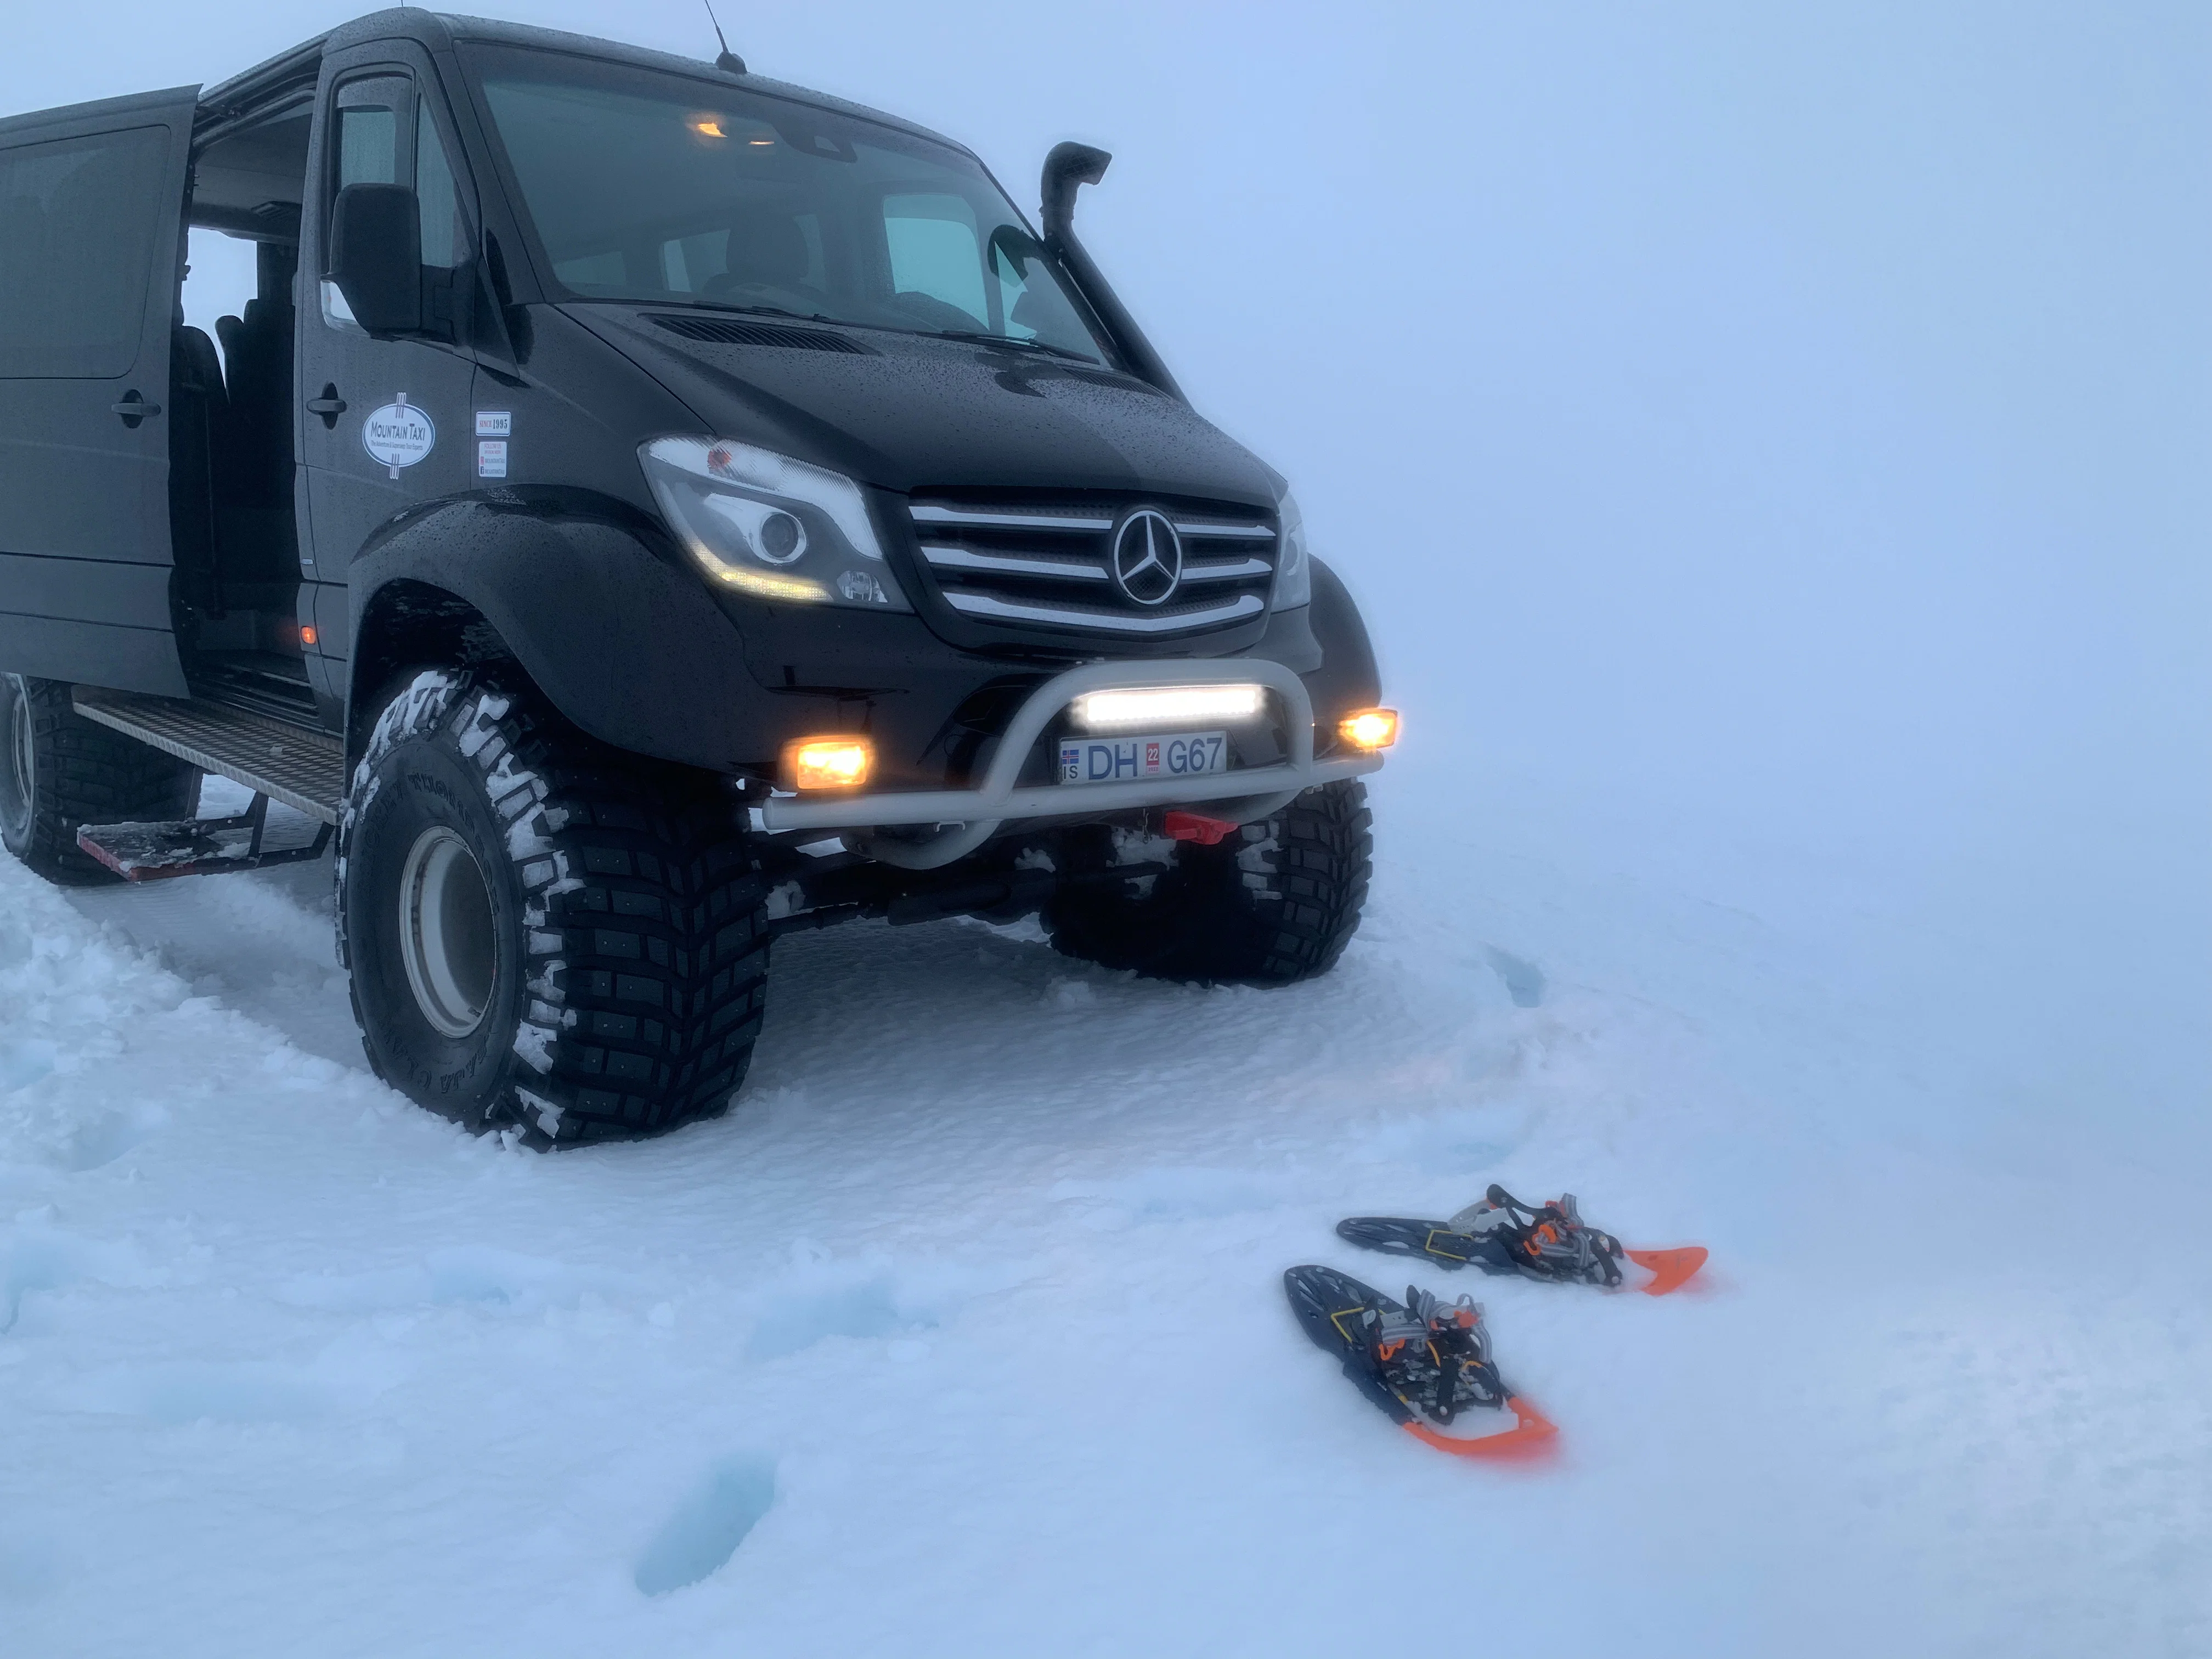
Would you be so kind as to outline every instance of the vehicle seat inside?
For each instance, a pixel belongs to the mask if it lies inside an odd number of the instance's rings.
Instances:
[[[806,307],[806,283],[812,260],[805,230],[791,215],[769,211],[751,214],[732,225],[726,238],[725,270],[706,279],[704,293],[754,300],[768,298],[799,309]]]
[[[221,350],[204,330],[179,321],[174,336],[173,392],[179,418],[171,426],[172,520],[177,571],[173,593],[190,680],[199,693],[287,712],[313,703],[300,629],[301,577],[294,495],[295,287],[309,128],[306,108],[296,106],[210,139],[196,155],[188,222],[198,232],[216,231],[254,245],[253,291],[214,324]]]
[[[299,576],[293,495],[292,358],[295,327],[289,270],[296,264],[296,251],[261,244],[260,263],[287,267],[278,283],[263,276],[260,295],[246,303],[243,317],[222,316],[216,324],[226,362],[228,400],[218,428],[216,511],[219,565],[224,586],[250,606],[257,597],[245,591],[270,583],[296,583]]]
[[[172,352],[171,506],[173,559],[178,573],[178,602],[192,609],[207,609],[216,605],[216,489],[214,473],[217,428],[228,419],[228,396],[216,344],[203,330],[179,322],[173,327]]]

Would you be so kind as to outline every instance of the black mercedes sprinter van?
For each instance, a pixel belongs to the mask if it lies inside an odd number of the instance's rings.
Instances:
[[[509,1127],[539,1146],[653,1132],[726,1107],[750,1058],[774,937],[850,918],[1038,917],[1060,951],[1127,969],[1200,981],[1285,983],[1327,970],[1357,925],[1370,864],[1363,782],[1395,734],[1363,624],[1275,473],[1198,416],[1070,228],[1073,194],[1109,158],[1072,143],[1052,152],[1034,228],[973,154],[915,125],[745,72],[581,38],[404,9],[371,15],[228,81],[0,120],[0,839],[53,880],[151,879],[335,854],[339,944],[371,1063],[395,1088],[472,1127]],[[209,337],[180,311],[189,225],[252,242],[258,291]],[[196,817],[204,773],[252,792],[243,813]]]

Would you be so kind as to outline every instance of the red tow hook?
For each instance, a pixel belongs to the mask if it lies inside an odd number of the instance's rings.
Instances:
[[[1172,839],[1210,847],[1217,844],[1240,827],[1237,823],[1178,810],[1170,810],[1164,814],[1164,830]]]

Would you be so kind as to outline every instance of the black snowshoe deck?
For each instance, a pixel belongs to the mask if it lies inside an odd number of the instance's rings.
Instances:
[[[1382,1217],[1352,1217],[1338,1224],[1339,1237],[1365,1249],[1422,1260],[1452,1272],[1472,1265],[1487,1274],[1589,1285],[1607,1291],[1631,1288],[1620,1264],[1625,1260],[1650,1273],[1650,1280],[1632,1287],[1656,1297],[1677,1290],[1704,1267],[1709,1253],[1700,1245],[1650,1250],[1624,1247],[1614,1237],[1583,1224],[1571,1194],[1541,1206],[1525,1206],[1493,1183],[1486,1198],[1445,1221]]]

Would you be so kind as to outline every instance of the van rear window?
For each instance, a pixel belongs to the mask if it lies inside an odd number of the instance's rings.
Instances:
[[[0,378],[115,378],[129,374],[135,363],[144,325],[153,256],[161,223],[160,196],[169,149],[167,128],[150,126],[0,149]]]

